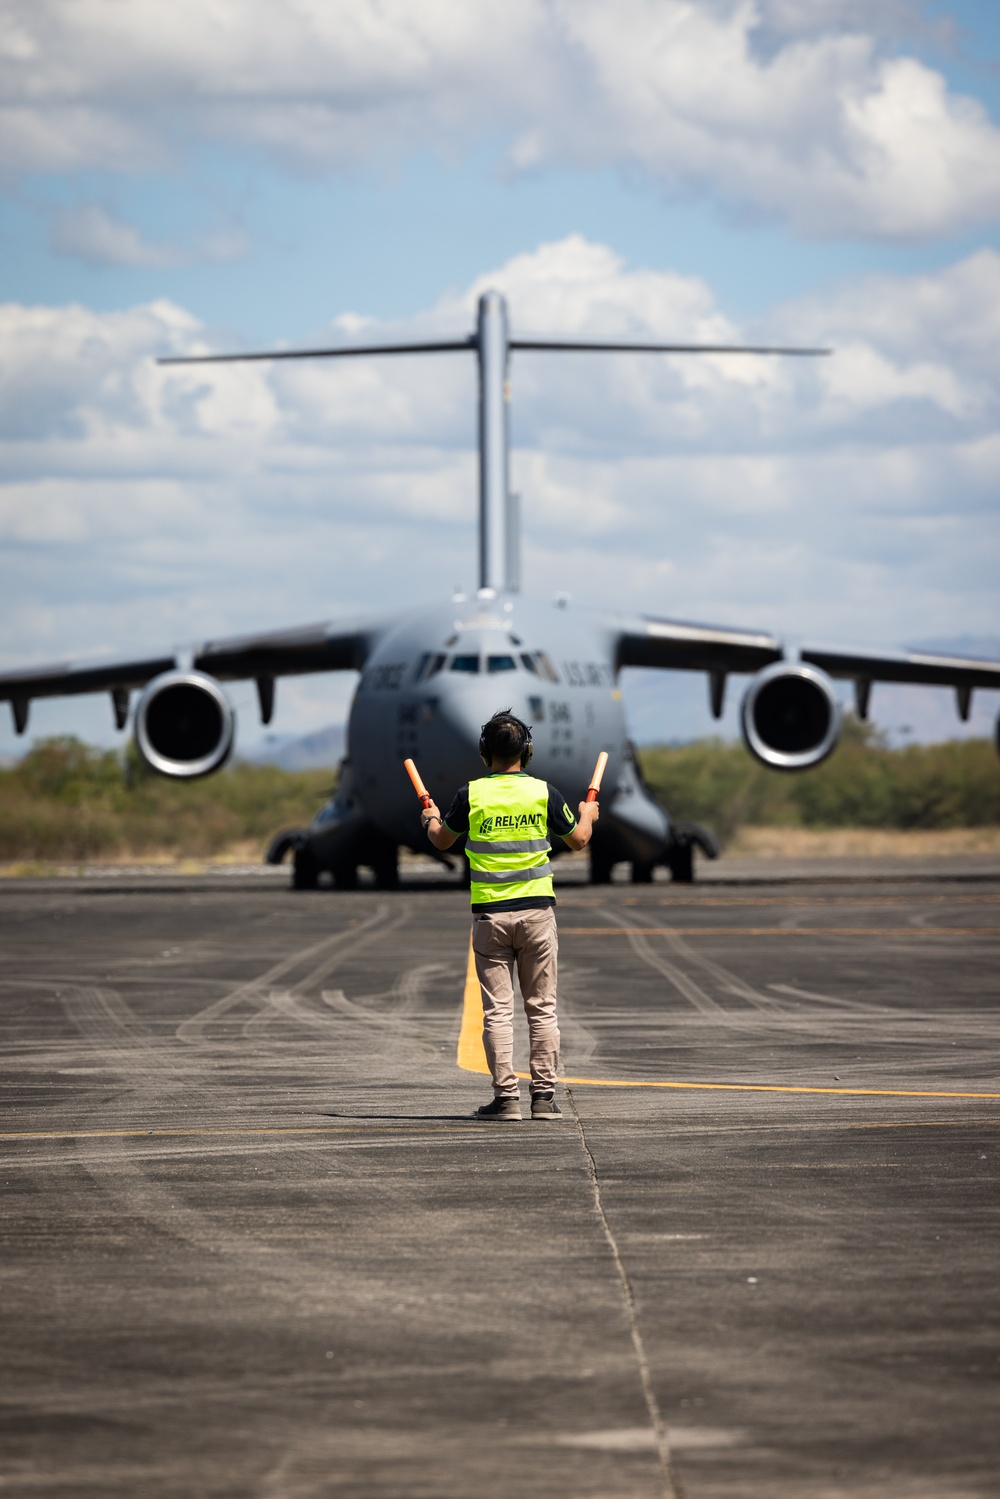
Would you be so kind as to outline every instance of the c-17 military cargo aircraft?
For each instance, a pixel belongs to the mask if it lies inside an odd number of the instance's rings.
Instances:
[[[519,503],[509,490],[508,370],[511,351],[619,351],[669,354],[820,355],[824,350],[511,336],[504,296],[488,291],[479,300],[476,330],[463,339],[170,359],[163,364],[473,352],[479,372],[479,586],[474,596],[352,623],[328,623],[204,643],[191,651],[97,665],[56,665],[0,675],[0,699],[10,700],[17,733],[25,732],[32,698],[109,691],[117,728],[127,726],[132,692],[141,692],[132,717],[137,748],[154,771],[180,780],[208,775],[225,765],[234,744],[235,719],[222,682],[254,679],[264,725],[273,715],[276,680],[283,675],[354,670],[361,674],[349,715],[347,751],[335,793],[307,828],[276,838],[267,855],[275,863],[292,851],[296,887],[312,888],[327,871],[338,889],[354,887],[364,865],[383,889],[396,884],[399,847],[435,856],[420,828],[420,809],[403,766],[404,757],[416,759],[431,792],[445,806],[458,786],[483,770],[477,753],[481,725],[498,707],[510,708],[534,727],[533,773],[556,784],[573,804],[584,796],[597,753],[608,751],[601,817],[589,849],[591,879],[604,884],[620,861],[630,863],[633,881],[648,882],[659,865],[681,881],[692,879],[694,846],[713,858],[718,848],[707,830],[672,818],[645,788],[627,733],[617,676],[627,666],[704,672],[713,714],[719,718],[729,675],[750,675],[740,712],[748,750],[767,766],[791,772],[817,765],[836,748],[842,713],[832,679],[853,680],[857,713],[865,719],[873,682],[951,685],[961,718],[967,718],[974,688],[1000,689],[1000,662],[918,653],[894,654],[805,649],[791,657],[772,634],[631,614],[611,615],[521,598]]]

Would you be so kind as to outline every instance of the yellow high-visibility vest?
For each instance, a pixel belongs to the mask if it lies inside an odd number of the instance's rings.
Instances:
[[[553,897],[553,886],[547,833],[549,788],[546,782],[524,774],[510,773],[480,778],[469,783],[469,832],[465,850],[471,866],[471,903],[481,905],[527,897]]]

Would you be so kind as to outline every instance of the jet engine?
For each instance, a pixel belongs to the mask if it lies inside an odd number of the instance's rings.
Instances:
[[[752,681],[743,699],[741,710],[742,732],[747,747],[756,758],[769,767],[786,770],[805,769],[819,764],[833,751],[839,739],[841,727],[841,708],[830,679],[817,668],[799,663],[778,662],[762,670]]]
[[[155,678],[146,686],[137,705],[134,722],[135,739],[140,753],[153,770],[169,778],[192,779],[207,775],[221,768],[230,755],[234,742],[235,720],[232,708],[220,684],[211,677],[196,671],[170,671]]]

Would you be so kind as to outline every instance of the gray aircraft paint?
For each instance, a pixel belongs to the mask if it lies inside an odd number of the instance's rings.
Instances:
[[[403,843],[426,846],[419,825],[419,807],[401,764],[406,756],[415,759],[429,789],[444,810],[459,785],[485,770],[477,752],[481,726],[498,708],[510,708],[533,727],[534,754],[530,772],[556,784],[573,806],[584,796],[599,750],[609,751],[607,814],[626,812],[626,803],[645,801],[635,786],[624,716],[611,656],[612,632],[597,617],[565,607],[548,606],[486,589],[475,598],[403,616],[380,636],[366,663],[349,715],[348,752],[355,794],[367,814],[383,832]],[[645,817],[630,819],[647,825],[661,845],[668,836],[667,816],[650,802]],[[476,658],[478,672],[454,669],[465,658]],[[443,668],[426,677],[438,657],[444,657]]]
[[[631,750],[616,678],[619,631],[606,619],[562,605],[548,606],[519,598],[520,560],[519,502],[509,489],[509,364],[511,349],[651,349],[648,344],[511,339],[504,296],[491,290],[480,297],[475,335],[456,341],[313,352],[334,355],[475,352],[478,366],[479,502],[479,588],[473,600],[459,595],[449,605],[410,612],[373,629],[366,638],[361,677],[349,714],[347,752],[339,791],[319,813],[310,831],[309,850],[322,865],[363,858],[366,829],[372,826],[392,844],[429,849],[402,760],[413,757],[432,793],[445,810],[457,787],[485,770],[477,750],[482,724],[500,708],[510,708],[533,727],[532,773],[557,785],[572,807],[584,797],[599,750],[608,751],[601,841],[617,855],[647,866],[663,858],[673,838],[669,816],[642,788]],[[475,658],[478,670],[458,670],[455,664]],[[705,834],[701,846],[713,854],[712,840]]]
[[[156,769],[179,776],[206,773],[222,764],[232,739],[232,713],[219,682],[255,678],[263,722],[272,717],[276,678],[295,673],[358,669],[362,676],[350,711],[347,754],[336,794],[292,845],[313,862],[350,875],[360,862],[392,876],[397,845],[430,851],[402,759],[412,756],[443,809],[459,785],[483,771],[477,750],[481,725],[499,708],[511,708],[535,730],[532,772],[558,786],[572,806],[583,797],[599,750],[609,752],[600,822],[591,850],[595,860],[630,859],[635,873],[663,861],[682,879],[692,839],[711,852],[712,840],[703,830],[677,827],[643,788],[630,747],[616,679],[622,665],[705,671],[712,710],[719,717],[729,674],[757,674],[744,700],[744,736],[750,749],[771,766],[793,770],[819,762],[835,745],[840,714],[830,677],[852,680],[859,716],[866,716],[873,681],[953,685],[960,715],[967,716],[972,689],[1000,688],[1000,663],[925,654],[801,649],[799,661],[787,661],[781,643],[769,634],[632,615],[613,616],[520,598],[519,506],[509,489],[508,369],[511,350],[778,355],[824,354],[825,350],[511,336],[504,297],[489,291],[480,298],[475,332],[455,340],[162,360],[165,364],[473,352],[479,375],[479,587],[475,596],[351,625],[323,624],[204,644],[180,655],[89,665],[64,664],[0,674],[0,697],[9,700],[18,733],[25,731],[33,697],[109,691],[116,724],[124,726],[132,690],[143,690],[135,715],[138,742]],[[173,759],[157,750],[148,736],[151,705],[174,727],[167,705],[198,692],[199,673],[212,679],[200,696],[219,720],[218,752]],[[792,695],[800,705],[798,744],[770,737]],[[457,657],[479,669],[456,670]]]

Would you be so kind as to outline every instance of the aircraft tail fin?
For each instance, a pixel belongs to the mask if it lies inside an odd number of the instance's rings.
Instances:
[[[156,361],[165,366],[317,358],[371,357],[425,353],[476,352],[479,368],[479,588],[516,593],[520,588],[520,503],[509,487],[509,356],[511,351],[556,352],[631,352],[711,355],[815,356],[829,354],[828,349],[575,338],[511,337],[508,328],[506,302],[502,294],[488,290],[479,299],[476,331],[462,338],[377,344],[342,345],[293,350],[211,355],[171,356]]]

